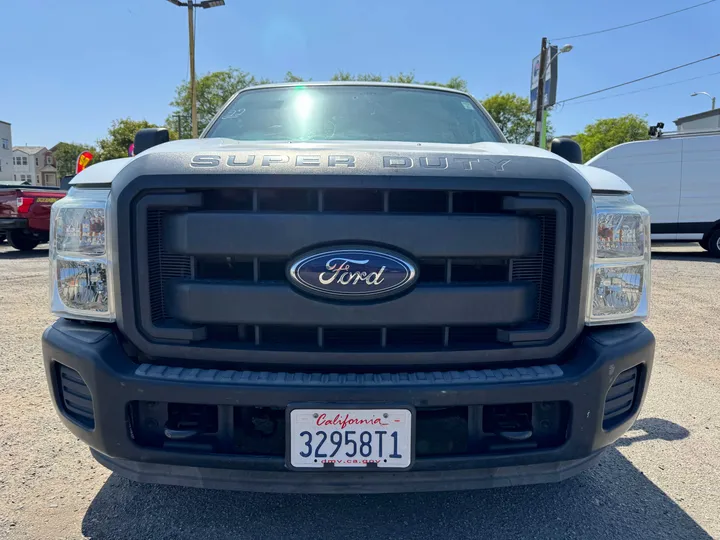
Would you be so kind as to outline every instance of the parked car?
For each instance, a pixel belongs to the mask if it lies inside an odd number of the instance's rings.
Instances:
[[[637,201],[650,211],[652,240],[684,242],[697,242],[714,257],[720,257],[720,130],[660,133],[657,138],[618,145],[603,152],[586,163],[591,166],[607,170],[620,176],[629,184]]]
[[[0,236],[7,239],[10,245],[16,249],[26,251],[34,249],[37,245],[48,241],[50,224],[50,209],[53,204],[64,197],[66,192],[56,188],[36,187],[15,183],[0,183]]]
[[[634,202],[627,184],[610,172],[581,165],[580,147],[572,141],[553,141],[552,151],[509,143],[478,101],[464,91],[393,83],[310,83],[252,87],[238,93],[223,107],[199,140],[168,141],[167,129],[140,130],[135,139],[135,156],[98,163],[77,175],[67,197],[53,206],[51,305],[59,319],[43,334],[43,354],[52,400],[66,428],[88,445],[98,462],[129,479],[200,487],[283,492],[346,493],[466,489],[562,480],[589,467],[634,423],[649,386],[655,338],[640,322],[647,316],[650,254],[648,213]]]

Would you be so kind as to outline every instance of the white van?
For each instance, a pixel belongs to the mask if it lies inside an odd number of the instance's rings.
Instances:
[[[590,160],[586,164],[610,171],[618,175],[632,187],[636,201],[650,211],[652,239],[667,241],[695,241],[716,257],[720,257],[720,130],[705,131],[665,133],[653,139],[622,144],[609,149]]]

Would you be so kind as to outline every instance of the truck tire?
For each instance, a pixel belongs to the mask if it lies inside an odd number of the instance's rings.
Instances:
[[[716,258],[720,258],[720,228],[712,232],[708,240],[708,245],[707,249],[711,257]]]
[[[28,234],[21,230],[11,230],[8,235],[8,243],[14,248],[21,251],[29,251],[34,249],[41,241],[33,236]]]

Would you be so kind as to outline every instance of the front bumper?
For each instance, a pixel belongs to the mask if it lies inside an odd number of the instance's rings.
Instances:
[[[654,336],[641,323],[587,329],[562,364],[552,367],[357,376],[349,375],[302,376],[298,374],[155,367],[135,364],[125,352],[112,329],[60,320],[46,330],[43,336],[44,362],[54,404],[64,424],[79,438],[88,444],[99,463],[133,480],[200,487],[266,491],[318,493],[366,493],[468,489],[556,481],[572,476],[592,464],[602,452],[633,424],[646,394],[653,360]],[[569,403],[567,439],[558,447],[524,451],[484,453],[417,459],[410,471],[396,472],[321,471],[313,472],[286,470],[283,457],[189,452],[140,446],[132,438],[127,405],[138,400],[160,402],[284,408],[293,403],[402,403],[418,407],[446,407],[563,401]],[[607,392],[620,374],[636,366],[640,366],[632,409],[609,429],[603,428],[603,414]],[[92,428],[74,418],[63,404],[58,364],[73,369],[82,377],[92,398]]]

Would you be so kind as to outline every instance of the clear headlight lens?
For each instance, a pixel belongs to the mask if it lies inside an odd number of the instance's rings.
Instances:
[[[107,313],[109,305],[108,292],[107,265],[101,262],[60,259],[56,263],[57,290],[60,299],[65,306],[77,310],[85,310],[100,313]]]
[[[594,236],[590,262],[588,306],[585,323],[591,325],[638,321],[647,319],[650,287],[650,219],[647,210],[636,204],[630,195],[620,196],[605,196],[597,195],[593,197],[594,219]]]
[[[55,217],[56,223],[55,249],[60,252],[69,253],[80,253],[90,255],[102,255],[105,251],[105,208],[61,208]]]
[[[112,265],[110,259],[111,250],[107,243],[109,199],[109,190],[73,189],[61,200],[51,207],[50,252],[51,274],[51,309],[54,314],[63,317],[90,320],[113,321],[115,317],[112,293]]]

